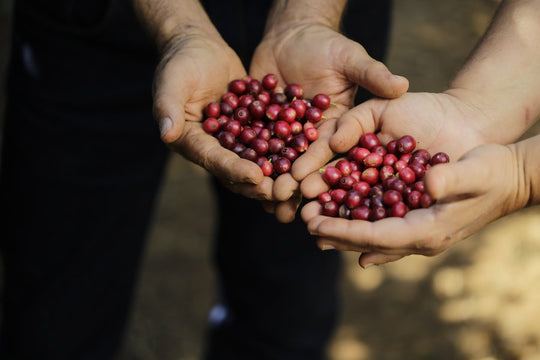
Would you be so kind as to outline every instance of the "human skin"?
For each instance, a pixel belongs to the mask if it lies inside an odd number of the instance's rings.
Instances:
[[[376,95],[385,98],[395,98],[404,94],[408,88],[408,80],[402,77],[392,74],[384,64],[370,57],[362,46],[339,33],[340,23],[346,1],[328,1],[324,0],[296,1],[279,0],[274,2],[267,21],[264,37],[255,51],[249,73],[257,79],[268,73],[277,74],[280,84],[301,84],[306,98],[311,98],[319,93],[326,93],[332,100],[333,106],[324,112],[326,119],[318,125],[319,139],[310,145],[307,151],[294,162],[290,173],[279,176],[273,184],[272,191],[274,201],[264,203],[266,211],[275,213],[278,221],[289,222],[293,220],[301,198],[299,194],[299,183],[303,178],[329,161],[334,155],[328,142],[335,130],[336,119],[354,105],[354,98],[358,86],[365,88]]]
[[[224,41],[197,0],[177,1],[133,0],[134,7],[140,19],[154,39],[162,55],[162,60],[156,72],[154,91],[154,115],[160,125],[162,139],[171,149],[204,168],[217,177],[230,190],[248,197],[262,200],[266,210],[275,213],[278,220],[284,222],[292,221],[300,200],[297,181],[331,157],[327,142],[333,130],[333,126],[325,126],[332,131],[321,132],[326,141],[325,151],[308,170],[297,170],[310,163],[309,159],[300,161],[293,169],[296,180],[291,176],[281,176],[276,182],[265,176],[257,165],[220,146],[217,140],[203,131],[201,125],[203,106],[221,97],[231,80],[244,77],[246,73],[234,51]],[[315,80],[328,79],[322,84],[334,86],[331,94],[339,95],[341,113],[349,108],[358,83],[377,92],[382,96],[398,96],[404,93],[408,86],[407,80],[400,77],[394,79],[384,65],[372,60],[359,45],[354,44],[354,51],[341,51],[337,60],[328,55],[328,59],[320,57],[320,50],[329,49],[329,43],[337,38],[340,42],[339,48],[343,49],[352,42],[337,33],[345,1],[300,0],[296,1],[275,1],[269,17],[265,37],[255,54],[251,68],[253,77],[260,78],[267,73],[276,73],[281,80],[305,84],[306,96],[327,88],[314,86]],[[320,70],[312,61],[309,65],[310,74],[292,75],[298,69],[287,67],[284,60],[289,56],[297,56],[294,50],[295,45],[301,46],[306,53],[296,59],[297,63],[307,62],[309,55],[316,54],[325,67]],[[349,56],[356,60],[354,69],[349,68],[342,74],[338,71],[343,63],[352,59],[343,56]],[[309,42],[318,34],[326,34],[323,48],[318,41]],[[327,80],[336,75],[340,79],[332,84]],[[284,50],[274,51],[273,46],[278,46]],[[328,36],[329,28],[333,37]],[[308,33],[312,27],[314,34]]]
[[[513,0],[502,3],[487,32],[447,90],[442,93],[412,93],[395,100],[374,99],[360,105],[343,116],[338,122],[338,129],[329,142],[335,151],[342,153],[351,148],[363,132],[378,132],[385,143],[404,134],[414,135],[420,147],[433,152],[446,151],[454,162],[435,166],[425,175],[426,191],[438,201],[432,208],[411,211],[403,218],[389,218],[375,222],[329,218],[320,215],[320,205],[313,201],[302,208],[302,215],[311,233],[318,236],[318,244],[323,249],[333,248],[360,252],[359,264],[364,267],[394,261],[411,254],[436,255],[495,220],[524,207],[539,204],[540,166],[534,157],[540,150],[540,137],[535,137],[513,144],[540,116],[540,49],[537,45],[540,40],[540,1]],[[319,174],[310,174],[301,185],[302,194],[311,198],[327,188]]]

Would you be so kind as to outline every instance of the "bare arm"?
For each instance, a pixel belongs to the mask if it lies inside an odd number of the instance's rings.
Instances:
[[[447,93],[455,95],[478,108],[487,115],[489,121],[478,124],[487,142],[504,143],[513,142],[527,130],[540,116],[540,0],[507,0],[502,2],[489,28],[479,44],[452,82]]]
[[[158,0],[132,0],[133,6],[138,17],[151,35],[159,49],[163,50],[172,39],[185,37],[193,35],[201,35],[216,38],[221,38],[199,1],[195,0],[178,1]]]

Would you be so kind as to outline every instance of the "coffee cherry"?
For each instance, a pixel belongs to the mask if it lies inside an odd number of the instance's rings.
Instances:
[[[316,94],[312,100],[312,104],[316,107],[323,111],[329,108],[331,104],[331,100],[329,96],[325,94]]]
[[[277,160],[273,162],[274,170],[278,175],[280,175],[289,171],[291,166],[291,164],[290,160],[286,158],[281,157],[277,159]]]
[[[390,190],[385,191],[383,194],[382,200],[385,205],[390,205],[390,206],[402,201],[402,197],[401,193],[395,190],[390,189]]]
[[[286,108],[282,108],[278,115],[278,119],[281,120],[291,123],[296,120],[297,115],[296,111],[294,108],[290,107]]]
[[[304,133],[307,139],[311,142],[312,142],[318,139],[319,133],[317,128],[313,127],[311,128],[304,129]]]
[[[416,143],[415,139],[411,136],[410,135],[406,135],[397,140],[397,149],[400,153],[405,154],[411,153],[415,148],[416,147]]]
[[[267,160],[260,164],[260,166],[264,176],[271,176],[274,170],[273,168],[273,164],[269,161]]]
[[[262,101],[258,100],[254,100],[249,106],[249,111],[252,117],[256,119],[258,119],[262,118],[265,114],[266,108],[266,106]]]
[[[361,134],[359,141],[359,145],[369,150],[370,151],[376,146],[380,145],[380,142],[376,135],[372,133]]]
[[[207,117],[211,117],[216,118],[220,115],[221,111],[221,109],[220,104],[216,102],[211,102],[213,103],[210,103],[205,107],[204,112]]]
[[[251,128],[244,128],[241,132],[238,139],[240,142],[246,145],[249,145],[253,140],[257,138],[257,134],[256,131]]]
[[[278,83],[278,79],[276,75],[272,74],[268,74],[264,76],[262,80],[262,85],[265,89],[269,90],[273,90],[277,85]]]
[[[232,149],[236,142],[236,137],[231,132],[225,131],[223,131],[218,134],[218,139],[221,145],[224,147],[228,149]]]
[[[221,102],[224,103],[230,104],[232,108],[235,109],[239,106],[239,99],[237,95],[231,92],[228,92],[222,97]]]
[[[300,119],[304,118],[307,108],[307,107],[304,101],[300,99],[296,99],[291,102],[291,108],[293,108],[295,110],[296,114],[296,118]]]
[[[266,108],[266,112],[265,113],[267,118],[272,121],[276,121],[281,110],[282,109],[280,105],[276,104],[271,104]]]
[[[285,89],[284,92],[288,99],[290,101],[294,99],[302,99],[303,97],[303,90],[301,86],[297,84],[288,84]]]
[[[356,207],[351,210],[351,218],[354,219],[360,220],[364,220],[366,221],[370,219],[371,215],[371,211],[369,207],[369,206],[362,205],[357,207]]]
[[[256,79],[253,79],[247,83],[246,88],[247,93],[254,95],[258,95],[261,91],[262,90],[262,86],[260,81]]]
[[[332,198],[329,192],[323,192],[318,196],[318,200],[320,204],[323,204],[332,200]]]
[[[334,201],[330,201],[325,203],[324,203],[322,207],[322,215],[328,216],[331,217],[335,217],[338,215],[339,211],[339,205]]]
[[[229,116],[233,114],[234,110],[234,108],[229,103],[225,102],[221,102],[220,105],[220,110],[221,114]]]
[[[212,117],[208,117],[203,123],[203,130],[208,133],[212,133],[211,134],[215,133],[219,130],[220,126],[220,124],[218,120],[216,118]]]
[[[339,188],[335,189],[333,189],[330,193],[333,201],[340,205],[344,203],[345,199],[346,194],[347,196],[347,191],[343,189]]]
[[[287,96],[283,93],[273,93],[271,97],[270,103],[273,104],[283,105],[283,104],[287,103]]]
[[[442,152],[439,152],[432,156],[430,163],[432,166],[443,163],[448,163],[449,161],[449,157],[446,153]]]
[[[333,166],[327,166],[323,171],[323,178],[326,183],[331,186],[336,186],[342,176],[342,174],[340,170]]]
[[[254,149],[250,148],[245,148],[239,155],[240,157],[251,161],[256,162],[258,155],[256,151]]]
[[[228,88],[229,90],[237,95],[241,95],[245,93],[246,89],[246,84],[244,80],[239,80],[234,80],[230,83]]]
[[[280,120],[276,122],[275,121],[274,129],[274,133],[278,138],[285,139],[291,134],[291,129],[289,124],[285,121]]]
[[[288,159],[291,163],[295,161],[298,157],[298,151],[291,147],[287,147],[287,146],[281,150],[280,155],[284,158]]]
[[[265,139],[260,138],[256,138],[251,141],[250,146],[258,155],[262,156],[267,154],[269,148],[269,144],[268,143]]]
[[[280,153],[283,148],[285,147],[285,143],[282,139],[276,138],[270,138],[268,141],[269,149],[268,149],[270,153],[275,154]]]
[[[314,123],[316,123],[322,120],[323,116],[322,112],[319,108],[315,107],[308,107],[305,113],[305,117],[307,121]]]

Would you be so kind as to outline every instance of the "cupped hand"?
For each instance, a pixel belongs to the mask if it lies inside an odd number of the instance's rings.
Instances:
[[[527,192],[523,187],[524,183],[515,146],[485,144],[471,150],[456,162],[436,165],[427,172],[425,177],[426,191],[438,201],[431,208],[411,210],[402,218],[387,218],[374,222],[331,218],[320,215],[320,205],[315,201],[308,204],[302,209],[302,217],[307,223],[309,231],[318,237],[319,246],[323,249],[335,249],[355,251],[362,253],[358,261],[362,267],[395,261],[407,255],[416,254],[431,256],[441,253],[455,243],[467,237],[489,223],[507,214],[525,206],[528,198],[522,195]]]
[[[298,182],[310,173],[327,163],[334,155],[327,142],[334,133],[336,119],[354,105],[354,99],[358,86],[365,88],[378,97],[394,98],[406,93],[409,84],[405,78],[392,74],[384,64],[370,57],[362,46],[328,27],[320,24],[300,24],[288,26],[285,32],[268,31],[256,50],[250,68],[250,75],[256,78],[261,78],[268,73],[276,74],[281,85],[296,83],[303,87],[305,97],[310,98],[319,93],[324,93],[330,96],[333,104],[325,113],[326,120],[319,123],[319,139],[310,145],[309,149],[295,161],[290,174],[280,176],[274,184],[274,196],[277,201],[286,201],[292,197],[298,199]],[[290,205],[286,209],[293,210]],[[294,217],[294,213],[287,213]]]
[[[162,140],[174,151],[179,153],[189,160],[201,166],[217,177],[230,190],[252,198],[267,200],[272,199],[272,182],[263,176],[261,169],[253,162],[243,159],[234,153],[222,147],[214,137],[204,132],[201,123],[204,107],[219,98],[225,93],[228,83],[232,80],[244,77],[246,73],[241,61],[231,48],[221,39],[199,36],[189,36],[181,39],[170,41],[156,72],[154,84],[154,114],[160,125]]]

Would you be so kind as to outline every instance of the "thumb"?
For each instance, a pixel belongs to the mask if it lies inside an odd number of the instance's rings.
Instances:
[[[330,139],[330,146],[333,151],[339,153],[345,153],[357,144],[361,135],[365,133],[375,132],[379,127],[379,120],[382,113],[387,106],[388,100],[375,98],[358,105],[344,114],[338,119],[337,128],[335,132]]]
[[[160,91],[154,96],[154,117],[158,122],[162,141],[167,144],[170,144],[179,139],[184,129],[185,122],[184,111],[184,104],[178,99],[182,98],[169,93]]]
[[[360,44],[356,44],[348,48],[349,54],[340,58],[343,62],[341,65],[344,70],[344,74],[350,81],[355,83],[364,88],[376,96],[386,98],[396,98],[404,94],[408,90],[409,84],[408,80],[404,76],[395,75],[381,62],[376,60],[369,56]]]
[[[156,75],[154,81],[154,102],[153,109],[154,117],[158,122],[162,141],[168,144],[175,142],[181,135],[184,129],[185,121],[185,107],[192,95],[191,89],[197,89],[197,83],[193,76],[192,65],[186,57],[177,55],[168,55],[163,58],[156,71]]]

